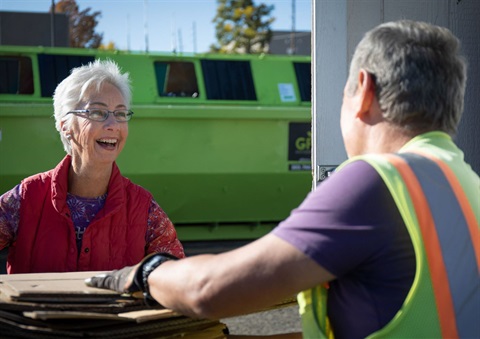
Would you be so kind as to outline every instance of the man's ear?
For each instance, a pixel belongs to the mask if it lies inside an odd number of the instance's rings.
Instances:
[[[372,105],[375,99],[375,83],[372,75],[365,70],[361,69],[358,76],[358,81],[357,92],[359,103],[359,109],[356,116],[362,119],[366,119],[371,111]]]

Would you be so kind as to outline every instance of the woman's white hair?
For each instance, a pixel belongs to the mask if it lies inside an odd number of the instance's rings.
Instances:
[[[69,129],[72,116],[67,114],[69,111],[77,109],[85,96],[93,91],[99,92],[103,83],[108,83],[118,88],[128,106],[130,105],[131,95],[130,81],[128,73],[122,73],[118,65],[113,60],[101,60],[97,59],[89,64],[72,69],[71,74],[58,85],[53,96],[55,126],[58,131],[65,150],[67,154],[71,154],[71,149],[70,142],[62,132],[62,122],[65,129]]]

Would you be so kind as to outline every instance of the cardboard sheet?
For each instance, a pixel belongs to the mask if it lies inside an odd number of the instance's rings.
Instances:
[[[84,279],[104,272],[73,272],[64,273],[0,275],[0,331],[2,338],[123,338],[225,338],[226,326],[218,321],[188,318],[161,306],[147,307],[141,299],[107,290],[92,288],[85,285]]]

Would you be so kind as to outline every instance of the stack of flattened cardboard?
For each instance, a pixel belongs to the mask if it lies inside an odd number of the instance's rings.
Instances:
[[[225,338],[226,326],[218,321],[193,319],[184,316],[162,307],[146,307],[142,299],[121,295],[112,291],[87,287],[83,280],[101,272],[74,272],[68,273],[26,274],[0,275],[0,338],[143,338]]]

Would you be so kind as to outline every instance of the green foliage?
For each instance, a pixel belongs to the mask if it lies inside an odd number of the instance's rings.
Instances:
[[[61,0],[55,5],[54,12],[57,13],[65,13],[69,19],[69,31],[70,47],[91,48],[98,48],[102,42],[103,34],[95,33],[95,28],[98,23],[98,18],[101,17],[101,12],[97,11],[90,14],[91,8],[87,8],[79,12],[79,8],[75,0]]]
[[[253,54],[256,53],[267,53],[272,34],[270,26],[276,18],[269,16],[274,7],[273,5],[268,6],[264,4],[256,6],[253,0],[217,0],[218,6],[216,15],[212,21],[215,24],[217,43],[210,46],[211,52],[234,54],[239,53]]]

